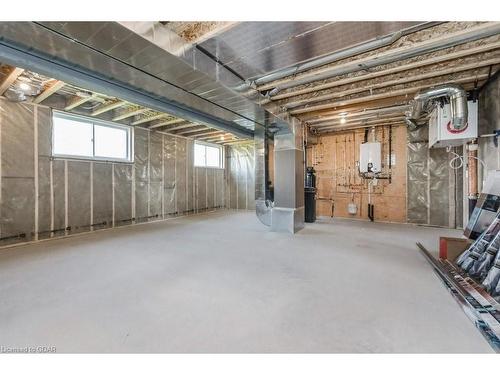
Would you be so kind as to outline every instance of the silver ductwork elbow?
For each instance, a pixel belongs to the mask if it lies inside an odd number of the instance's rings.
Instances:
[[[448,97],[450,102],[451,116],[451,125],[456,130],[462,130],[467,126],[468,112],[467,99],[467,95],[465,91],[461,86],[454,84],[449,84],[430,88],[420,92],[414,97],[411,111],[407,114],[406,121],[408,125],[413,124],[416,128],[419,119],[429,103],[433,100],[442,97]]]

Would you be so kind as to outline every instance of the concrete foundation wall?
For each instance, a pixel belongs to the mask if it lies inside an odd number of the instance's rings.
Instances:
[[[99,229],[163,219],[172,216],[187,214],[224,206],[225,185],[223,169],[193,167],[194,141],[140,128],[134,128],[134,163],[118,163],[56,158],[52,157],[52,122],[51,109],[44,106],[21,103],[14,103],[0,99],[0,246],[66,235]]]

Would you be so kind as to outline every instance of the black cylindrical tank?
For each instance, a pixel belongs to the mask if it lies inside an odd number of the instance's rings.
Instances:
[[[313,167],[307,167],[306,172],[305,187],[314,188],[316,187],[316,182],[315,171]]]
[[[316,182],[315,171],[312,167],[308,167],[306,171],[305,186],[304,190],[305,196],[305,222],[313,223],[316,219],[316,204],[315,200],[316,194]]]

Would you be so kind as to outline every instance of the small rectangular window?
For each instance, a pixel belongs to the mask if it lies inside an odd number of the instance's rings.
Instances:
[[[53,111],[53,156],[81,158],[89,159],[132,162],[132,130],[130,127],[91,118]]]
[[[195,153],[194,158],[195,166],[202,167],[219,168],[223,168],[223,156],[222,147],[220,146],[201,143],[195,142],[194,153]]]

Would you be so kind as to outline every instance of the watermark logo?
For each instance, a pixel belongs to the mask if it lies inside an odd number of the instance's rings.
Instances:
[[[56,346],[31,346],[15,347],[11,347],[0,345],[0,354],[25,353],[54,353],[58,352]]]

